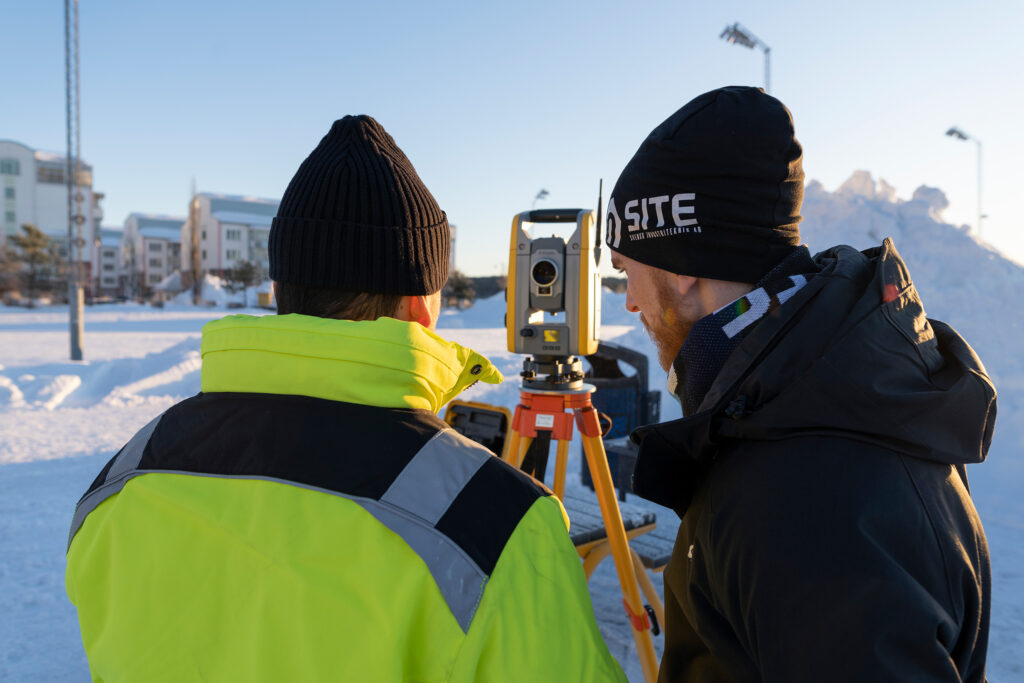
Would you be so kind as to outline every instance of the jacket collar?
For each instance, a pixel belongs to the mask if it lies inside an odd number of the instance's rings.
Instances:
[[[381,407],[425,409],[435,412],[475,381],[497,384],[504,378],[485,356],[447,340],[417,324],[384,317],[374,321],[346,321],[292,314],[276,316],[232,315],[203,326],[201,387],[203,392],[235,392],[301,395]]]

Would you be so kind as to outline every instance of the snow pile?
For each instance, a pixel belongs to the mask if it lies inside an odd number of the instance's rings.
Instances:
[[[224,279],[214,275],[207,274],[204,278],[203,284],[201,292],[201,297],[204,302],[220,306],[226,306],[229,301],[235,301],[235,295],[228,290],[226,282]]]
[[[166,277],[153,287],[154,290],[162,292],[169,292],[178,293],[183,291],[182,284],[182,280],[180,271],[175,271]]]
[[[260,294],[269,294],[272,307],[274,302],[272,284],[269,280],[253,286],[249,286],[234,292],[226,279],[210,274],[205,274],[201,294],[203,305],[210,308],[245,307],[259,307]],[[185,307],[193,305],[193,289],[189,288],[182,291],[171,299],[171,304],[176,307]]]

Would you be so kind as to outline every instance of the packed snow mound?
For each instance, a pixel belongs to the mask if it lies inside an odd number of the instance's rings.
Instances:
[[[162,351],[135,358],[124,358],[98,363],[57,362],[19,368],[17,374],[7,371],[0,373],[0,409],[52,411],[59,407],[88,408],[101,404],[117,407],[145,404],[164,405],[198,393],[200,384],[199,373],[201,363],[198,338],[189,338]]]
[[[854,172],[838,189],[835,194],[842,196],[856,196],[890,202],[895,199],[895,188],[882,179],[876,183],[868,171],[859,170]],[[812,181],[812,185],[818,181]]]
[[[160,283],[159,283],[152,288],[157,291],[178,293],[183,291],[182,282],[180,271],[176,271],[165,277]]]
[[[204,302],[212,303],[216,305],[225,305],[230,301],[234,301],[236,296],[228,290],[224,279],[214,275],[207,274],[204,278],[201,295]]]
[[[255,307],[259,305],[259,294],[269,294],[272,306],[274,301],[272,281],[267,280],[257,285],[249,286],[238,291],[232,291],[230,284],[223,278],[210,274],[205,274],[201,294],[203,305],[214,308],[236,307],[240,305],[248,307]],[[170,303],[175,306],[187,307],[193,305],[193,295],[191,287],[182,291],[171,299]],[[168,291],[178,291],[176,288]]]
[[[226,307],[228,303],[241,300],[239,296],[229,290],[225,279],[208,273],[204,275],[201,291],[201,299],[206,306]],[[175,305],[186,306],[192,305],[193,301],[192,287],[181,291],[170,302]]]
[[[937,221],[941,221],[943,212],[949,206],[949,202],[946,196],[940,189],[922,185],[916,189],[912,196],[912,200],[929,207],[929,213],[931,217]]]

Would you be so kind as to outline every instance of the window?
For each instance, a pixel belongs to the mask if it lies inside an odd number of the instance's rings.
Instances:
[[[110,272],[115,270],[115,268],[114,264],[109,263],[105,263],[102,267],[104,271]]]
[[[160,275],[158,274],[150,274],[149,277],[149,282],[152,283],[159,283],[162,279]]]
[[[112,277],[103,277],[102,280],[103,286],[107,287],[111,287],[116,285],[116,278]]]
[[[227,229],[225,240],[237,241],[241,239],[241,230],[237,229]]]
[[[115,250],[104,250],[103,253],[103,257],[106,258],[115,258],[116,254]]]
[[[15,188],[11,187],[6,187],[4,193],[5,199],[15,199]]]
[[[230,249],[226,251],[226,258],[230,261],[235,260],[239,258],[239,251]]]
[[[158,242],[149,242],[148,250],[151,252],[155,252],[162,251],[162,244]]]
[[[4,221],[6,225],[14,225],[16,222],[16,213],[13,211],[6,211],[5,214],[5,221]]]
[[[162,260],[157,258],[149,258],[149,266],[152,268],[162,268]]]
[[[208,259],[207,258],[207,254],[206,250],[202,250],[201,254],[201,258],[204,260]]]
[[[206,237],[206,232],[207,231],[203,230],[203,238],[205,241]]]
[[[39,166],[37,170],[37,179],[39,183],[64,184],[65,181],[64,170],[58,167]]]
[[[20,165],[18,160],[14,159],[0,159],[0,174],[7,175],[20,175]]]

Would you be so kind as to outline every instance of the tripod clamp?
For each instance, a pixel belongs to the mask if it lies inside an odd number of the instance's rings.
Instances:
[[[523,359],[522,383],[523,389],[535,389],[551,391],[580,390],[583,386],[584,373],[581,359],[576,356],[536,356],[528,356]]]

